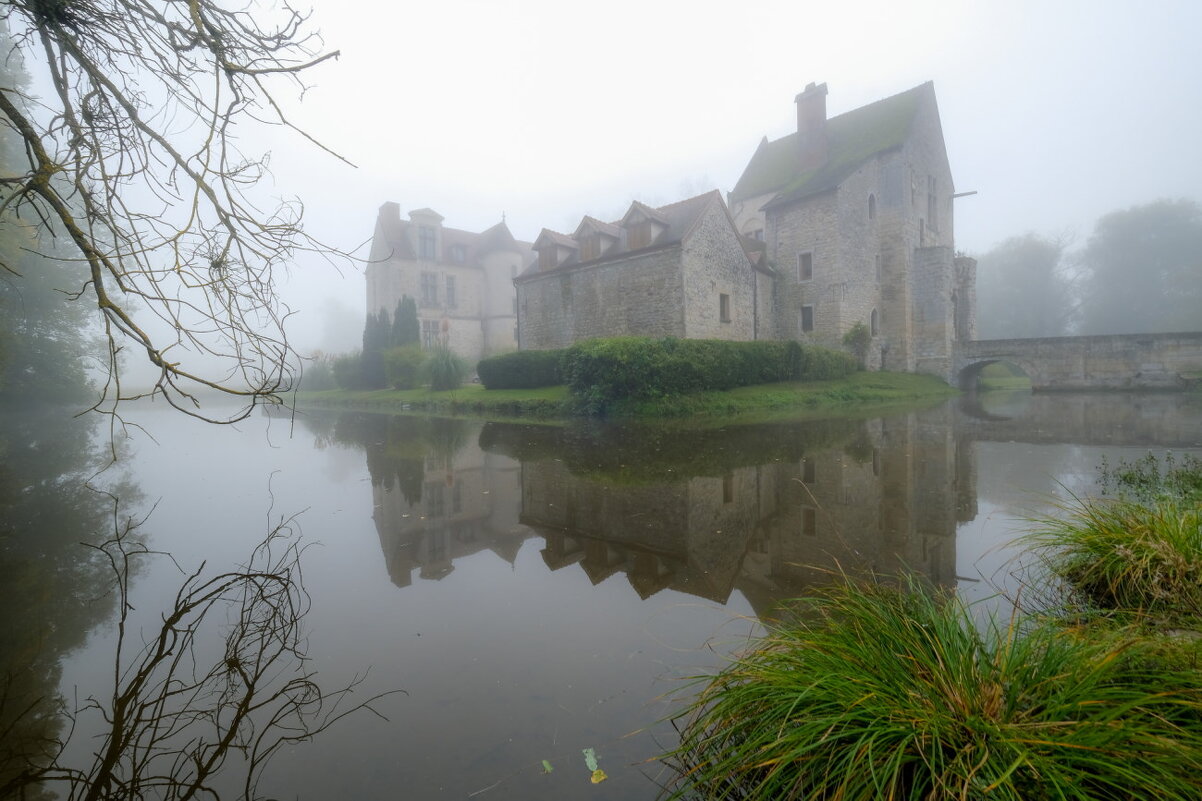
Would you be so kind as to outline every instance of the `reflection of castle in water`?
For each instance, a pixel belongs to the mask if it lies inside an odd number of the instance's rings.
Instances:
[[[373,476],[374,517],[391,580],[400,587],[409,585],[415,572],[422,579],[440,579],[453,571],[454,561],[489,549],[511,563],[523,542],[536,533],[545,539],[542,557],[550,569],[579,569],[594,585],[621,572],[643,599],[668,588],[724,603],[736,588],[760,611],[827,578],[828,571],[892,573],[904,569],[916,571],[941,584],[955,580],[955,524],[976,513],[971,458],[957,448],[947,409],[867,422],[828,422],[725,431],[580,435],[564,429],[487,424],[477,439],[474,425],[450,438],[450,445],[413,448],[413,430],[381,432],[365,440]]]
[[[484,453],[475,443],[461,446],[454,454],[430,454],[425,457],[420,495],[415,498],[407,497],[400,487],[373,483],[374,518],[391,580],[398,586],[410,585],[414,571],[423,579],[441,579],[453,570],[455,560],[489,549],[506,561],[513,562],[523,541],[532,534],[518,524],[520,465],[512,458]]]
[[[955,580],[955,531],[957,522],[975,516],[975,487],[957,483],[972,475],[972,460],[958,451],[947,420],[926,422],[921,414],[862,424],[853,445],[827,448],[799,458],[733,468],[719,476],[702,476],[632,488],[574,476],[562,462],[553,459],[522,463],[522,520],[545,537],[544,559],[553,570],[577,563],[594,584],[622,571],[642,598],[668,588],[722,602],[737,588],[762,612],[808,585],[826,583],[831,572],[892,574],[908,568],[940,584]]]

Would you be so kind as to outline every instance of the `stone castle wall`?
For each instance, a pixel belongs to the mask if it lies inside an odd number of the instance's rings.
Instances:
[[[682,245],[682,253],[684,336],[690,338],[741,340],[756,339],[757,320],[755,274],[722,206],[712,203],[697,221]],[[720,297],[723,293],[730,299],[728,320],[722,320],[720,314]]]
[[[517,286],[519,310],[519,342],[522,349],[562,349],[582,339],[628,335],[685,337],[685,303],[680,267],[681,247],[673,246],[608,262],[554,271],[522,279]]]

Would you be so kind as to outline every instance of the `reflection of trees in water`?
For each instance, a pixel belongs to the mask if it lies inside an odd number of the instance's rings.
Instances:
[[[5,609],[0,630],[0,789],[29,763],[40,764],[52,757],[63,729],[58,700],[61,660],[66,653],[82,645],[89,632],[113,614],[112,572],[96,551],[81,544],[98,544],[111,535],[117,496],[123,505],[137,502],[135,489],[118,481],[109,495],[92,488],[87,481],[105,457],[95,440],[96,417],[75,418],[66,410],[0,414],[0,608]]]
[[[301,418],[315,435],[320,448],[331,444],[364,448],[372,484],[390,491],[395,487],[400,489],[408,503],[420,503],[426,469],[448,471],[455,456],[469,441],[472,423],[462,419],[359,413],[345,413],[336,415],[307,415]]]

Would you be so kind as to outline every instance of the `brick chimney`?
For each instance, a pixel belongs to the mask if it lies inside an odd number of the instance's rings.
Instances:
[[[822,165],[828,158],[828,141],[826,107],[827,84],[823,83],[818,85],[812,82],[806,86],[804,91],[796,96],[795,100],[797,107],[797,125],[802,169],[811,169]]]

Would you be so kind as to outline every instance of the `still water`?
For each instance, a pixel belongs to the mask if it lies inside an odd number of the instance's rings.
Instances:
[[[1028,515],[1045,510],[1055,497],[1091,492],[1100,461],[1202,448],[1202,406],[1184,395],[994,395],[876,419],[709,426],[536,426],[366,414],[304,413],[295,418],[262,415],[232,427],[203,426],[157,406],[129,409],[134,426],[116,434],[120,462],[96,477],[85,463],[109,435],[32,419],[9,429],[0,495],[7,517],[2,533],[5,622],[0,648],[12,695],[62,692],[69,700],[102,693],[111,676],[114,604],[94,553],[76,544],[102,537],[110,515],[107,498],[78,488],[83,477],[123,498],[122,509],[148,518],[136,534],[152,549],[172,554],[144,563],[134,575],[131,602],[147,632],[184,577],[203,562],[220,570],[239,565],[268,530],[286,518],[312,546],[304,556],[309,654],[323,684],[337,687],[366,672],[358,697],[402,688],[374,705],[384,717],[356,714],[314,741],[293,747],[273,760],[260,790],[282,798],[654,799],[665,773],[653,757],[673,741],[669,718],[688,676],[713,670],[757,632],[781,602],[825,583],[832,571],[916,571],[994,609],[1020,591],[1011,543]],[[609,780],[593,787],[582,752],[592,747]],[[62,731],[46,718],[24,749],[37,753],[36,733]],[[87,739],[77,735],[72,757],[86,751]]]

